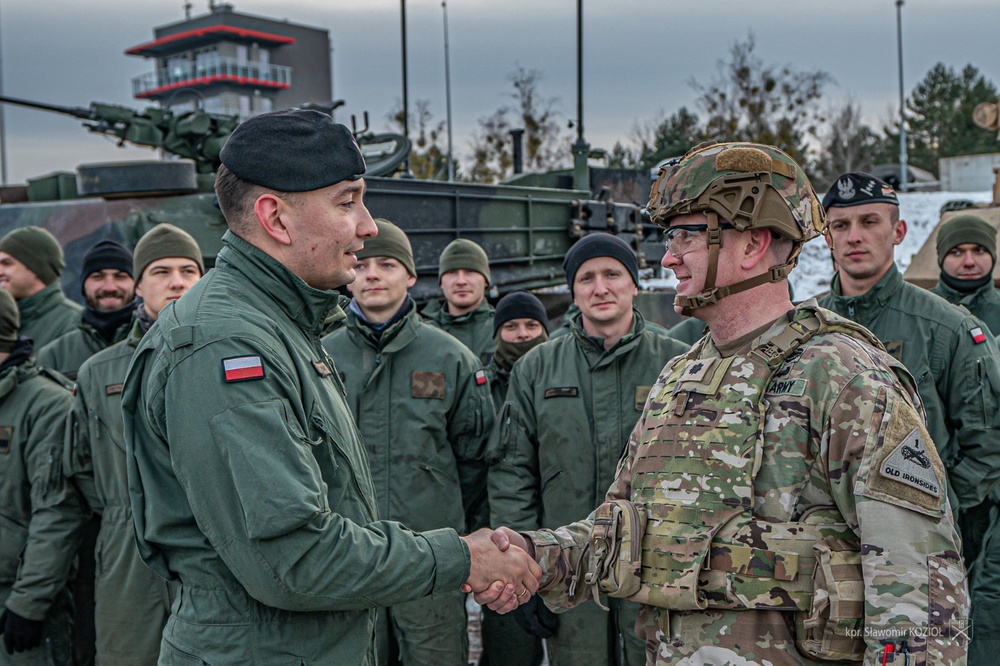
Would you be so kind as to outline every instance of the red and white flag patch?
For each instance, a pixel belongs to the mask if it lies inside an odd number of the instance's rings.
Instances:
[[[980,327],[976,327],[971,329],[970,333],[973,339],[976,344],[981,344],[987,340],[986,336],[983,331]]]
[[[250,355],[223,359],[224,376],[227,383],[258,379],[264,378],[265,374],[262,359],[259,355]]]
[[[476,385],[481,386],[487,383],[487,378],[486,374],[484,370],[479,370],[474,374]]]

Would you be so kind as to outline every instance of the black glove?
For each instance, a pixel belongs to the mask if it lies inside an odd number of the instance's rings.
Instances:
[[[531,596],[528,601],[518,606],[514,613],[514,619],[525,632],[540,638],[551,638],[556,632],[559,625],[559,619],[557,615],[546,607],[544,603],[536,596]]]
[[[8,654],[12,655],[16,652],[23,652],[40,646],[42,642],[43,628],[43,622],[24,618],[6,608],[0,615],[0,631],[3,635],[4,646]]]

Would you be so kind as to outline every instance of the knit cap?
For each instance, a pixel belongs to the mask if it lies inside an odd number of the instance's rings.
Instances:
[[[515,319],[526,318],[538,321],[548,331],[549,326],[546,311],[540,300],[532,293],[522,290],[509,293],[500,299],[496,306],[493,321],[493,332],[494,338],[504,323]]]
[[[134,253],[134,270],[133,275],[138,283],[141,279],[144,270],[155,261],[166,258],[186,258],[196,262],[204,275],[204,263],[200,249],[194,238],[185,231],[169,223],[161,223],[142,236],[136,245]]]
[[[0,290],[0,352],[10,352],[14,347],[17,340],[20,327],[20,322],[19,309],[13,296],[8,292],[4,290]]]
[[[362,250],[355,253],[359,260],[379,256],[390,257],[402,263],[411,277],[416,277],[416,273],[411,244],[404,231],[393,223],[385,219],[375,218],[374,221],[379,233],[373,238],[366,239]]]
[[[992,257],[995,265],[996,256],[997,230],[982,218],[973,214],[961,214],[950,219],[941,225],[937,233],[936,246],[939,267],[943,264],[943,260],[950,250],[961,244],[969,243],[979,245],[985,248]]]
[[[564,259],[563,266],[572,295],[575,275],[582,264],[587,260],[598,257],[610,257],[619,261],[629,272],[636,286],[639,286],[637,259],[630,246],[623,240],[610,234],[598,232],[586,236],[571,246]]]
[[[491,283],[491,276],[488,256],[481,246],[469,239],[459,238],[448,244],[440,256],[438,277],[440,282],[441,277],[447,272],[462,269],[475,271],[484,276],[488,287]]]
[[[60,276],[65,264],[62,250],[57,240],[51,233],[44,229],[36,226],[28,226],[11,231],[0,240],[0,251],[5,252],[22,263],[30,270],[47,286],[56,281]]]

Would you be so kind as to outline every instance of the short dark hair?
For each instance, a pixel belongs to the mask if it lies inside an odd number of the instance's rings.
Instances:
[[[272,190],[242,179],[224,165],[220,164],[216,177],[215,190],[219,205],[229,228],[233,233],[243,238],[247,237],[254,228],[252,222],[253,204],[262,194],[271,193],[295,205],[299,200],[298,193],[281,192]]]

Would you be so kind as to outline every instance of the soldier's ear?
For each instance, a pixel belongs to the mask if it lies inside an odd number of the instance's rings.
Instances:
[[[270,238],[283,245],[291,245],[291,239],[286,223],[289,204],[273,193],[264,193],[254,203],[254,211],[258,224]]]

